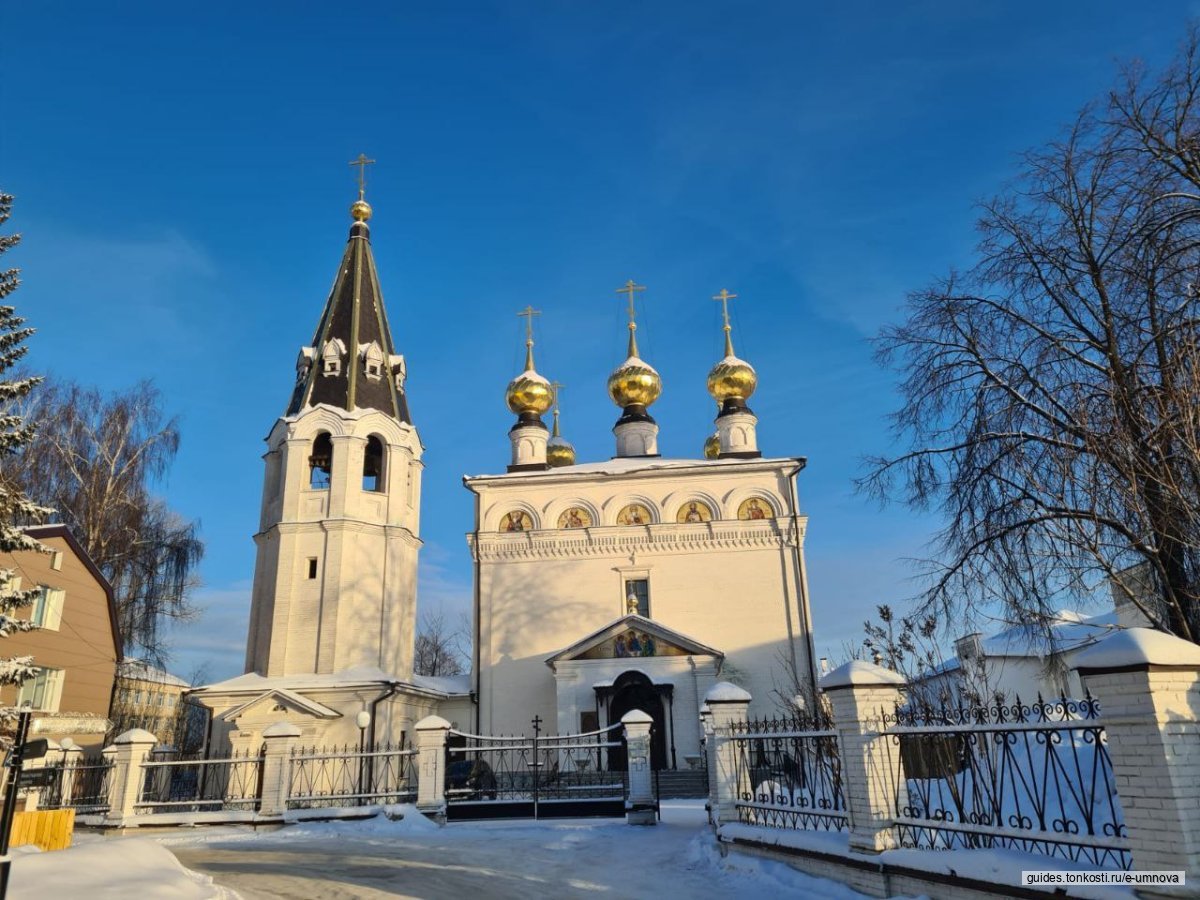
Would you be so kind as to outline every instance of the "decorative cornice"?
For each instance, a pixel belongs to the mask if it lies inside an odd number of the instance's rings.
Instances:
[[[633,551],[640,555],[729,550],[777,549],[794,546],[797,539],[795,531],[785,519],[754,522],[738,520],[730,522],[718,521],[695,525],[669,523],[644,526],[616,526],[545,530],[514,533],[490,532],[467,535],[467,542],[476,561],[492,561],[602,557],[628,557]]]
[[[306,521],[276,523],[264,531],[257,533],[254,537],[257,543],[273,531],[281,534],[301,534],[319,529],[326,532],[340,532],[375,533],[382,531],[389,537],[398,537],[412,547],[420,548],[423,544],[423,540],[413,534],[409,528],[400,525],[372,523],[352,518],[325,518]]]

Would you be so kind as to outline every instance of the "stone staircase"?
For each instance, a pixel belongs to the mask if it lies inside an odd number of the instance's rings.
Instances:
[[[708,780],[707,769],[694,769],[660,770],[657,774],[660,799],[685,799],[704,798],[708,796]]]

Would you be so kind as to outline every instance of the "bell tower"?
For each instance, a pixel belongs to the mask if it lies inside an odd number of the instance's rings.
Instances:
[[[245,671],[268,676],[339,673],[348,669],[375,669],[400,680],[412,677],[423,446],[411,420],[405,391],[406,365],[393,345],[370,243],[371,206],[366,202],[362,171],[371,161],[360,155],[359,197],[351,207],[352,226],[339,268],[310,345],[300,348],[291,402],[268,436]]]

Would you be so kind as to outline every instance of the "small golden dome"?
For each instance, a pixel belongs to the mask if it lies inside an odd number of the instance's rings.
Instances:
[[[547,441],[546,461],[549,466],[554,468],[574,465],[576,460],[575,450],[571,444],[561,437],[552,437]]]
[[[632,356],[611,373],[607,382],[608,393],[618,407],[624,408],[634,405],[648,406],[655,402],[661,394],[662,388],[661,378],[655,369],[639,358]]]
[[[707,383],[708,392],[720,403],[728,399],[747,400],[755,391],[757,384],[757,376],[753,367],[745,361],[733,356],[726,356],[713,367],[708,376]]]
[[[718,458],[720,453],[720,440],[719,433],[713,432],[705,441],[703,447],[703,457],[707,460],[714,460]]]
[[[553,406],[553,391],[549,381],[532,369],[527,369],[511,381],[506,390],[506,402],[512,412],[519,414],[529,412],[540,416]]]
[[[354,220],[360,222],[366,222],[372,217],[372,208],[364,199],[360,198],[353,203],[350,209],[351,215]]]

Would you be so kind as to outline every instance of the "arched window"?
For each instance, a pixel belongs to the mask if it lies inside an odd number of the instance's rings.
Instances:
[[[310,489],[328,489],[330,485],[332,453],[332,444],[330,434],[322,431],[314,440],[312,454],[309,459],[310,467]]]
[[[363,491],[378,492],[384,490],[384,444],[376,435],[371,435],[368,439],[364,454],[362,487]]]

